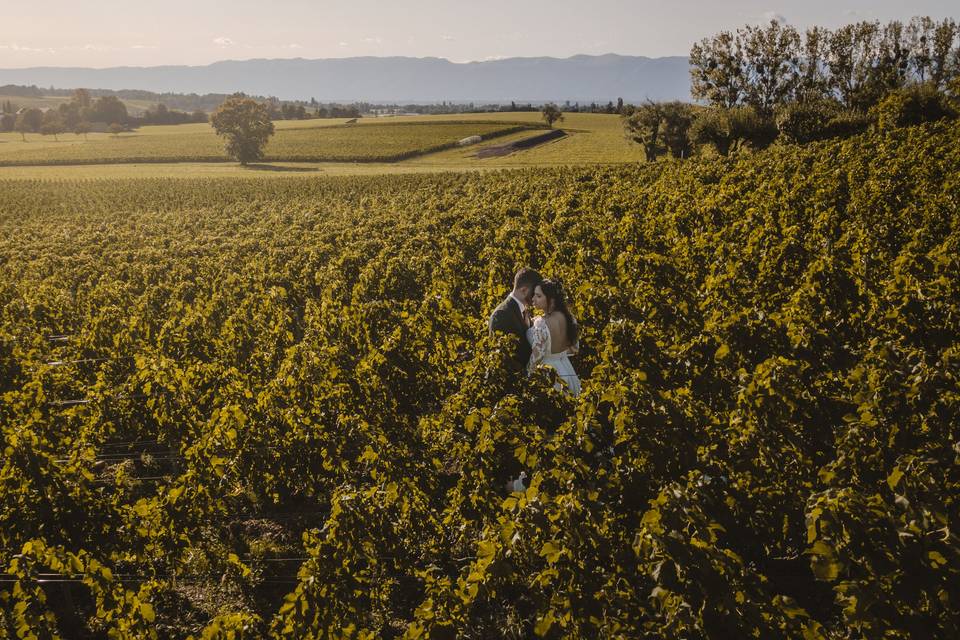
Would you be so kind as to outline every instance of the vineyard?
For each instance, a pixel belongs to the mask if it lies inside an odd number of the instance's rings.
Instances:
[[[350,125],[318,126],[314,124],[280,127],[265,149],[266,161],[319,162],[324,161],[391,162],[452,147],[462,138],[476,134],[488,139],[540,127],[534,123],[495,121],[434,120],[425,122],[393,122]],[[6,143],[0,148],[0,166],[99,164],[120,163],[223,162],[230,161],[223,149],[223,142],[208,125],[180,125],[149,128],[163,133],[137,133],[115,136],[99,135],[88,141],[69,134],[61,134],[62,141],[40,140],[34,134],[24,143],[18,134],[0,134]]]
[[[464,174],[315,178],[0,182],[0,636],[27,638],[392,638],[956,638],[960,631],[960,124],[942,123],[809,145],[775,147],[754,156],[594,168],[563,168]],[[577,368],[585,387],[578,400],[555,391],[549,369],[517,381],[506,372],[511,338],[486,336],[486,319],[521,264],[563,280],[582,328]],[[520,469],[529,475],[526,492],[505,493],[503,483]]]

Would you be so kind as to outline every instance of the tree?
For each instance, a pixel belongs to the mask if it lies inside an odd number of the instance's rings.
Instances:
[[[930,80],[939,88],[943,88],[954,78],[960,76],[960,25],[950,19],[945,19],[934,26],[933,41],[929,55],[930,63]]]
[[[907,39],[910,50],[910,61],[913,73],[921,83],[931,81],[936,87],[941,88],[950,77],[950,55],[960,31],[956,22],[949,18],[937,23],[929,17],[915,17],[907,27]]]
[[[744,93],[742,64],[737,39],[732,33],[724,31],[711,38],[707,38],[693,45],[689,59],[691,78],[691,93],[694,98],[703,99],[716,106],[731,107],[739,104]]]
[[[877,63],[880,34],[879,24],[875,22],[862,22],[841,27],[831,34],[829,44],[828,65],[830,72],[830,88],[847,109],[867,110],[878,98],[873,80]]]
[[[118,137],[120,133],[124,132],[126,129],[125,125],[116,122],[109,124],[108,130],[114,137]]]
[[[551,129],[556,121],[564,121],[564,116],[554,104],[550,103],[545,105],[541,111],[542,117]]]
[[[727,109],[720,107],[711,107],[700,112],[689,129],[689,137],[692,144],[698,147],[709,144],[713,146],[720,155],[724,156],[728,154],[732,141],[730,133],[730,125]]]
[[[66,130],[63,120],[59,116],[58,112],[51,109],[45,116],[40,128],[40,133],[43,135],[53,135],[55,140],[58,140],[57,136]]]
[[[799,78],[801,38],[795,29],[788,25],[784,26],[772,19],[766,28],[749,25],[738,32],[738,46],[743,64],[743,70],[746,75],[744,82],[744,102],[754,107],[760,113],[767,116],[772,115],[775,106],[783,103],[795,93]]]
[[[20,112],[15,122],[14,129],[21,134],[23,140],[25,141],[25,133],[30,132],[38,132],[43,123],[44,115],[40,109],[34,108],[30,108]]]
[[[909,48],[908,32],[900,21],[892,21],[882,29],[878,43],[877,60],[874,67],[873,82],[876,86],[878,98],[890,92],[904,87],[908,82],[911,71],[911,52]]]
[[[689,155],[691,150],[688,131],[694,119],[698,107],[681,101],[655,102],[648,100],[646,103],[624,114],[624,125],[630,138],[643,146],[647,162],[653,161],[666,150],[674,157],[681,158]]]
[[[38,132],[43,123],[44,117],[44,112],[37,108],[31,108],[24,111],[23,114],[24,119],[28,126],[31,132]]]
[[[21,133],[22,139],[25,143],[25,133],[35,131],[28,122],[26,117],[26,113],[20,113],[16,118],[14,128],[16,132]]]
[[[210,121],[217,134],[226,138],[226,151],[229,156],[237,160],[243,165],[263,158],[263,148],[274,131],[274,125],[270,120],[268,107],[249,98],[235,94],[223,102],[211,116]]]
[[[87,135],[91,130],[91,124],[85,121],[82,121],[73,126],[73,132],[77,135],[83,135],[85,140],[87,139]]]
[[[125,124],[128,120],[128,113],[125,105],[116,96],[103,96],[96,101],[91,108],[88,119],[92,122],[115,123]]]
[[[648,162],[654,162],[662,150],[659,139],[660,126],[665,116],[661,104],[649,101],[638,107],[628,115],[624,116],[624,123],[628,136],[634,141],[642,145]]]
[[[674,158],[684,158],[689,156],[691,151],[691,145],[688,134],[695,116],[695,106],[679,101],[673,101],[661,104],[661,111],[663,116],[660,126],[659,138],[661,143],[670,153]]]
[[[752,106],[742,106],[728,109],[716,107],[702,110],[698,115],[689,129],[689,136],[692,144],[698,146],[709,143],[715,147],[720,155],[728,155],[731,151],[745,147],[760,149],[772,143],[778,133],[773,120],[757,112]]]
[[[74,90],[72,95],[71,102],[76,103],[79,108],[84,109],[91,107],[92,99],[89,92],[86,89],[81,88]]]
[[[60,118],[63,122],[65,127],[70,128],[74,126],[82,120],[81,112],[82,108],[79,103],[73,101],[60,104],[57,110]]]
[[[827,74],[827,49],[830,36],[830,32],[822,27],[814,26],[806,31],[798,63],[797,76],[794,99],[799,102],[823,99],[828,95],[829,80]]]
[[[0,132],[8,132],[13,131],[16,123],[16,116],[10,113],[4,113],[0,118]]]
[[[157,103],[152,109],[148,108],[145,115],[148,120],[156,124],[168,124],[170,112],[165,104],[161,103]]]
[[[954,77],[947,83],[945,95],[952,100],[956,107],[960,110],[960,74]]]
[[[917,17],[907,25],[897,20],[883,25],[875,20],[845,25],[833,31],[814,26],[807,30],[803,37],[792,27],[772,20],[768,26],[746,26],[733,32],[720,32],[693,45],[690,56],[691,94],[717,107],[752,106],[766,119],[788,103],[838,99],[849,114],[855,111],[862,115],[887,95],[916,83],[932,82],[937,89],[944,90],[960,69],[960,47],[956,46],[960,28],[955,20],[948,18],[938,22],[928,17]]]

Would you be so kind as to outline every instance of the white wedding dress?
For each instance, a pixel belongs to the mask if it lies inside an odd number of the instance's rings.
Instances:
[[[526,332],[527,339],[531,346],[532,351],[528,365],[528,372],[532,372],[538,364],[543,363],[555,369],[560,377],[565,381],[571,393],[575,396],[579,395],[581,388],[580,380],[575,371],[569,357],[571,350],[567,350],[557,353],[552,353],[551,336],[545,317],[540,316],[535,319],[532,326]],[[577,352],[578,344],[572,347],[573,353]]]

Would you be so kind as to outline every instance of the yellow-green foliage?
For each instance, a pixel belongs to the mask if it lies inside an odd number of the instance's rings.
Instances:
[[[426,122],[376,122],[352,125],[327,126],[322,121],[304,122],[299,127],[290,122],[284,127],[279,127],[266,146],[266,161],[393,161],[453,146],[460,139],[474,135],[490,138],[528,128],[533,125],[501,122],[430,121]],[[1,134],[6,142],[0,146],[0,165],[99,164],[113,163],[229,161],[223,150],[223,141],[217,138],[210,125],[187,125],[144,127],[140,130],[115,136],[104,134],[89,135],[88,139],[70,134],[61,135],[62,142],[42,139],[39,134],[28,134],[24,143],[18,134]]]
[[[941,123],[807,146],[776,148],[747,157],[632,166],[462,174],[330,178],[0,182],[0,627],[6,636],[30,636],[173,637],[528,638],[954,638],[960,636],[960,285],[960,124]],[[563,280],[583,331],[577,366],[585,392],[576,400],[554,390],[551,369],[512,378],[503,366],[511,339],[487,337],[486,318],[521,264]],[[505,495],[503,482],[522,468],[529,476],[527,492]]]

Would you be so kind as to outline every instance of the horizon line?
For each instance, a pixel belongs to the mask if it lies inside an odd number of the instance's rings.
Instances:
[[[475,60],[456,61],[451,59],[437,56],[410,56],[398,55],[376,56],[371,55],[334,57],[306,58],[301,56],[288,58],[273,58],[259,57],[243,59],[223,59],[204,64],[115,65],[102,67],[49,65],[22,67],[0,67],[0,71],[19,71],[45,69],[72,69],[95,70],[122,69],[145,69],[167,67],[201,68],[226,63],[238,63],[264,61],[304,61],[308,62],[335,60],[378,59],[438,60],[457,65],[483,64],[499,62],[507,60],[534,60],[538,59],[569,60],[580,57],[593,58],[610,57],[633,58],[641,58],[649,60],[657,60],[689,57],[684,55],[652,56],[624,54],[610,52],[602,54],[585,54],[579,53],[564,57],[556,56],[506,56]]]

